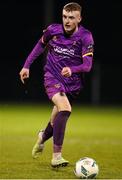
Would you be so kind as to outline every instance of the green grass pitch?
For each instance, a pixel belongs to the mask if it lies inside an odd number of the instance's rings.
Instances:
[[[81,105],[74,106],[70,119],[68,120],[63,149],[63,157],[70,161],[69,167],[61,168],[56,170],[51,168],[50,163],[52,156],[52,139],[51,139],[45,143],[45,149],[42,156],[39,160],[33,160],[31,157],[31,151],[34,144],[36,140],[38,130],[44,128],[48,121],[50,116],[51,110],[51,105],[38,105],[34,104],[28,105],[21,105],[1,104],[0,107],[0,179],[77,179],[74,174],[73,171],[76,161],[83,157],[89,157],[93,158],[97,161],[100,170],[97,179],[118,179],[122,178],[122,107],[103,107],[79,106]]]

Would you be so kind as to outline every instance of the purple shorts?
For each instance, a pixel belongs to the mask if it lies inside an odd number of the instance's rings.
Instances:
[[[56,93],[60,92],[64,92],[65,93],[66,92],[65,88],[61,82],[59,82],[56,78],[55,79],[53,75],[48,72],[47,72],[44,77],[44,84],[46,92],[49,98],[49,99],[53,99],[52,98]]]
[[[71,100],[76,98],[78,95],[80,91],[78,88],[78,90],[74,90],[73,88],[73,91],[68,88],[67,88],[62,84],[64,83],[62,83],[51,74],[52,73],[46,72],[44,76],[44,84],[46,92],[50,100],[52,99],[52,98],[55,94],[60,92],[61,93],[65,93],[67,95],[68,99],[72,99]]]

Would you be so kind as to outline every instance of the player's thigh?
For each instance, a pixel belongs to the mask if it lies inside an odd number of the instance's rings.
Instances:
[[[55,104],[58,109],[58,111],[70,111],[71,113],[71,106],[69,101],[65,93],[61,93],[59,92],[55,94],[52,98],[53,103]]]
[[[50,121],[52,126],[53,124],[53,122],[55,118],[59,111],[58,110],[58,109],[56,105],[54,105],[51,115]]]

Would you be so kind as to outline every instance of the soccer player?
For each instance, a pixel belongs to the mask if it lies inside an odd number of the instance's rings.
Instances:
[[[67,166],[69,162],[62,157],[62,148],[64,137],[67,120],[68,120],[72,110],[71,105],[71,100],[78,95],[80,91],[83,87],[83,74],[90,71],[92,67],[93,55],[93,38],[91,32],[83,27],[80,23],[82,19],[81,15],[82,7],[78,3],[72,2],[67,4],[63,7],[62,14],[62,24],[53,24],[49,26],[44,30],[43,34],[32,51],[27,58],[23,67],[20,72],[20,76],[22,83],[27,78],[29,78],[29,70],[30,66],[38,56],[44,52],[44,50],[48,48],[46,63],[44,67],[44,84],[47,95],[54,105],[50,119],[45,130],[39,132],[37,141],[33,148],[32,153],[33,158],[37,158],[44,149],[44,144],[49,138],[53,137],[53,153],[51,163],[52,167]]]

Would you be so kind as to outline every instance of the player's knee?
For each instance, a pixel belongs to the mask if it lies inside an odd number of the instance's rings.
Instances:
[[[67,111],[71,112],[72,110],[72,109],[71,105],[67,107],[66,110]]]
[[[67,111],[71,112],[72,110],[72,108],[70,104],[65,104],[59,107],[59,111]]]

